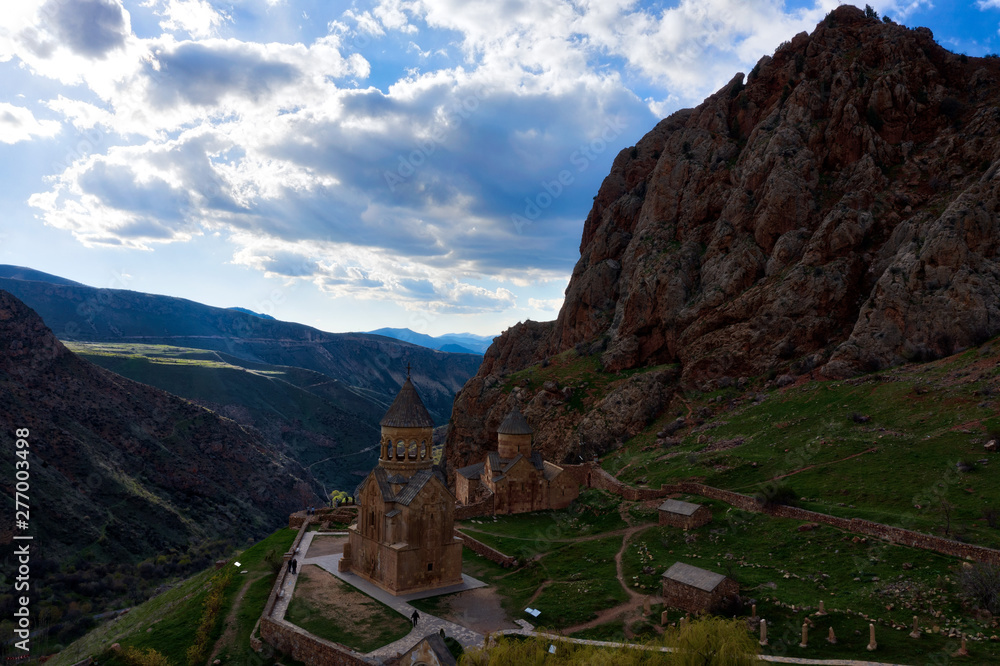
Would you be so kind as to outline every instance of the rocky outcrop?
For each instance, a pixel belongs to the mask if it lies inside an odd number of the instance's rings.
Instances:
[[[268,448],[260,437],[203,408],[159,390],[115,375],[75,356],[60,343],[37,314],[7,292],[0,290],[0,429],[9,436],[19,429],[28,429],[26,460],[28,466],[33,534],[45,536],[45,556],[60,559],[85,551],[97,559],[130,561],[205,539],[261,537],[286,522],[288,513],[320,501],[322,490],[303,467]],[[13,499],[14,472],[0,481],[3,491]]]
[[[813,372],[839,378],[904,362],[943,356],[980,342],[1000,331],[1000,59],[964,57],[936,45],[931,31],[872,20],[855,7],[840,6],[809,35],[802,33],[759,62],[746,78],[741,73],[697,108],[676,112],[616,158],[585,222],[580,251],[562,309],[556,322],[516,326],[495,342],[478,374],[456,398],[452,419],[467,426],[452,431],[448,455],[458,462],[476,456],[488,443],[495,406],[512,398],[494,389],[505,375],[569,349],[598,354],[604,371],[611,373],[661,364],[678,364],[680,385],[706,389],[744,377]],[[597,414],[590,412],[572,424],[584,436]],[[542,423],[538,440],[548,441],[548,424]]]

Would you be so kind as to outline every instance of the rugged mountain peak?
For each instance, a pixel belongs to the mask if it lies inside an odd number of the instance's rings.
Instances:
[[[37,314],[8,292],[0,290],[0,366],[4,373],[21,379],[43,371],[54,362],[70,353],[56,338]]]
[[[998,194],[1000,146],[1000,59],[967,57],[946,51],[934,42],[931,31],[871,19],[855,7],[841,6],[808,34],[802,33],[760,61],[747,76],[738,75],[698,107],[677,112],[617,156],[585,222],[578,261],[557,321],[511,329],[489,349],[479,374],[456,399],[454,422],[492,414],[494,406],[508,399],[485,387],[498,378],[570,349],[598,356],[605,372],[677,363],[682,385],[705,388],[767,373],[815,373],[838,378],[903,362],[947,355],[1000,332],[1000,198]],[[450,440],[459,459],[463,448],[482,446],[470,429],[457,428]]]

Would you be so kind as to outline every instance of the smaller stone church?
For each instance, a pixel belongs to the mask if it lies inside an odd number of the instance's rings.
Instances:
[[[458,469],[456,475],[456,498],[461,504],[468,505],[492,496],[494,513],[507,514],[565,508],[579,496],[579,485],[562,467],[543,459],[541,453],[532,447],[533,431],[516,405],[497,428],[498,450],[487,454],[486,459],[479,463]]]

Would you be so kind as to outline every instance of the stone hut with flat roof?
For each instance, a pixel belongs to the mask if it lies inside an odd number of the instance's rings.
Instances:
[[[516,405],[497,429],[498,445],[497,451],[489,452],[484,461],[456,470],[456,497],[461,504],[468,505],[492,496],[494,513],[507,514],[565,508],[579,496],[579,485],[562,467],[543,459],[541,453],[532,447],[533,431]]]
[[[739,597],[739,585],[725,575],[676,561],[662,576],[662,593],[664,605],[685,610],[692,613],[707,611]]]
[[[712,517],[711,510],[706,506],[674,499],[668,499],[659,506],[659,525],[678,527],[686,530],[699,527],[711,521]]]
[[[394,595],[399,595],[462,583],[462,542],[454,536],[454,519],[455,499],[440,472],[434,469],[431,451],[433,422],[410,380],[408,371],[407,378],[395,400],[381,421],[380,457],[377,465],[354,492],[359,506],[358,522],[348,528],[349,536],[339,567],[341,571],[351,571]]]

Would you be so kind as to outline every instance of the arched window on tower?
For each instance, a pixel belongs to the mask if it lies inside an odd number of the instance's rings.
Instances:
[[[418,455],[417,450],[417,444],[416,440],[410,440],[409,449],[409,453],[408,457],[412,460],[416,460]]]

